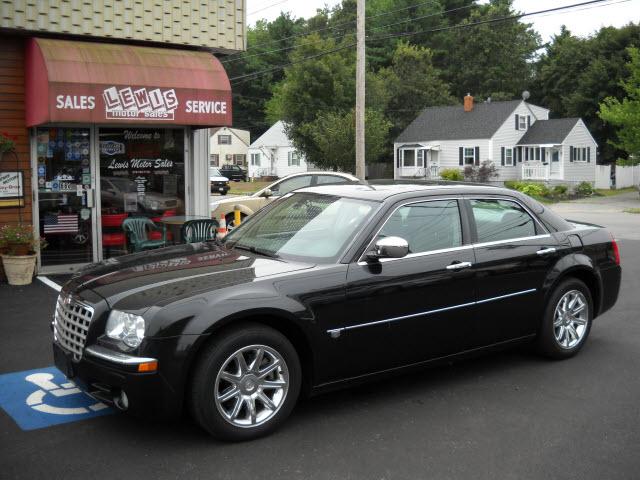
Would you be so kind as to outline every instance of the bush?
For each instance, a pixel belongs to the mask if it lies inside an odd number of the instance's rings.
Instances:
[[[568,187],[565,185],[555,185],[552,190],[552,194],[555,196],[565,196],[568,191]]]
[[[460,181],[464,180],[464,176],[462,172],[458,169],[454,168],[449,168],[451,169],[445,169],[440,172],[440,177],[445,180],[452,181]]]
[[[465,180],[481,183],[486,183],[492,178],[498,176],[498,173],[492,161],[486,160],[479,166],[466,166],[464,170],[464,174]]]
[[[505,181],[505,187],[513,189],[521,192],[527,195],[541,197],[548,196],[550,192],[548,188],[544,184],[540,183],[533,182],[511,181]]]
[[[589,196],[593,195],[594,191],[592,185],[588,182],[585,181],[580,183],[576,186],[574,190],[575,194],[579,195],[580,196]]]

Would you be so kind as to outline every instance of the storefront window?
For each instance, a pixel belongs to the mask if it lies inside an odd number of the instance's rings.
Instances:
[[[90,130],[86,128],[51,128],[37,128],[36,139],[37,173],[40,235],[46,239],[48,247],[41,252],[41,262],[44,267],[59,265],[87,263],[93,261],[91,195],[92,178],[90,148]]]
[[[149,233],[152,240],[162,239],[163,217],[184,215],[185,199],[184,129],[120,128],[99,128],[100,187],[103,255],[107,258],[125,253],[126,245],[122,240],[122,222],[129,216],[142,216],[150,218],[157,224],[160,230]]]

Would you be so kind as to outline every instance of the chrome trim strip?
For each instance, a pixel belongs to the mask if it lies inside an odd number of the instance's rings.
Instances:
[[[524,237],[520,237],[511,239],[494,241],[477,243],[473,244],[474,247],[481,247],[497,245],[503,244],[507,243],[518,242],[529,240],[545,238],[549,238],[552,236],[549,234],[542,234],[538,235]]]
[[[156,362],[158,359],[145,357],[137,357],[111,350],[99,345],[95,345],[85,348],[85,353],[94,357],[121,365],[134,365],[151,362]]]
[[[398,317],[370,322],[332,329],[325,331],[333,338],[338,338],[342,332],[370,326],[381,324],[394,322],[406,319],[429,315],[442,312],[490,302],[535,292],[537,289],[533,288],[526,290],[512,293],[480,300],[472,302],[441,308]]]

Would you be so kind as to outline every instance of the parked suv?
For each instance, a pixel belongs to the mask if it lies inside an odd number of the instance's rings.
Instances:
[[[237,181],[247,181],[247,172],[238,165],[232,165],[224,165],[219,168],[220,172],[222,176],[226,177],[230,180]]]

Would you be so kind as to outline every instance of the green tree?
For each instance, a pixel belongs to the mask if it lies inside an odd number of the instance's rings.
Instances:
[[[451,86],[455,97],[461,99],[465,94],[470,93],[480,100],[498,91],[518,98],[521,92],[527,88],[532,80],[534,55],[540,44],[540,37],[529,24],[514,20],[491,24],[485,24],[453,30],[445,62],[441,67],[444,71],[444,77]],[[509,16],[516,13],[512,6],[512,0],[491,0],[488,4],[476,6],[461,24],[468,25],[478,22]]]
[[[632,155],[636,158],[640,157],[640,49],[633,47],[628,48],[630,59],[627,66],[631,74],[628,80],[621,82],[626,96],[621,100],[614,97],[606,97],[600,106],[599,117],[617,128],[617,141],[609,140],[613,145],[625,151],[628,155]]]
[[[606,97],[624,98],[625,93],[620,82],[629,76],[629,72],[624,65],[630,60],[627,47],[640,45],[640,25],[630,24],[621,28],[607,27],[601,29],[593,36],[586,38],[575,37],[565,28],[553,39],[538,62],[536,78],[531,89],[533,102],[551,109],[553,117],[582,117],[599,146],[599,161],[606,163],[614,162],[623,152],[607,140],[615,137],[615,127],[611,124],[607,124],[597,115],[601,104]]]
[[[335,168],[353,173],[355,169],[355,113],[353,109],[345,113],[328,111],[321,113],[315,120],[303,127],[315,143],[315,148],[322,154],[313,160],[314,165],[323,168]],[[388,135],[391,124],[381,112],[366,108],[365,115],[365,156],[368,163],[377,161],[386,150],[389,140]]]

